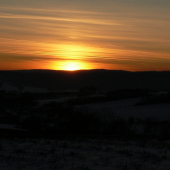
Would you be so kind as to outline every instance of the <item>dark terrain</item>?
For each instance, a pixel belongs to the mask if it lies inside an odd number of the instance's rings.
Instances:
[[[0,74],[1,81],[0,88],[5,83],[11,84],[17,87],[19,91],[0,91],[0,122],[3,126],[0,128],[1,136],[14,136],[45,137],[72,136],[78,136],[82,135],[95,137],[100,136],[100,137],[141,138],[145,137],[148,138],[164,138],[169,139],[170,135],[170,120],[160,120],[149,116],[142,119],[138,117],[129,117],[128,119],[118,116],[115,117],[113,113],[107,113],[99,111],[93,111],[89,109],[78,109],[77,105],[96,103],[101,104],[99,103],[134,98],[140,98],[142,99],[133,105],[136,107],[146,105],[170,103],[170,94],[169,90],[170,86],[170,72],[130,72],[122,71],[100,70],[78,71],[72,72],[45,70],[27,70],[23,71],[1,71]],[[43,88],[49,91],[41,93],[22,92],[24,86]],[[14,125],[15,128],[4,128],[4,124],[10,125]],[[126,107],[124,112],[126,112]]]
[[[83,70],[71,72],[65,71],[43,70],[22,70],[20,71],[0,71],[0,82],[9,82],[21,88],[24,86],[28,86],[42,88],[53,91],[70,90],[76,90],[88,86],[94,86],[98,88],[103,91],[113,90],[120,89],[146,89],[164,91],[170,91],[170,71],[156,72],[157,71],[149,72],[131,72],[125,71],[103,70]],[[3,83],[0,83],[0,87],[1,85]]]
[[[166,170],[170,168],[170,119],[160,119],[165,111],[166,117],[170,117],[168,112],[170,103],[170,72],[134,72],[102,70],[77,71],[73,72],[44,70],[26,70],[24,71],[0,71],[0,161],[0,169],[5,170],[51,169],[56,170],[108,170],[112,169],[119,170]],[[123,117],[116,115],[114,109],[121,108]],[[95,104],[100,110],[93,110],[86,106]],[[47,89],[43,92],[35,91],[35,87],[38,88]],[[132,108],[136,108],[134,116],[129,115]],[[109,107],[108,108],[100,109],[102,105]],[[111,105],[114,110],[107,111]],[[128,105],[129,101],[136,101],[132,104]],[[137,112],[143,110],[143,116]],[[26,91],[31,87],[34,91]]]

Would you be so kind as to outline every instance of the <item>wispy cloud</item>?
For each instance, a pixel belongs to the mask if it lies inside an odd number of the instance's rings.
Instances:
[[[110,20],[103,20],[87,19],[82,19],[84,20],[80,19],[70,18],[54,17],[42,16],[24,15],[8,14],[4,13],[0,13],[0,18],[11,19],[25,19],[38,20],[42,20],[57,21],[73,22],[83,23],[90,24],[105,25],[121,25],[118,23],[116,23]]]
[[[19,11],[23,13],[24,12],[26,11],[37,12],[35,13],[40,12],[48,12],[53,13],[51,12],[58,13],[68,13],[83,14],[102,15],[113,15],[110,13],[100,12],[88,11],[84,11],[72,10],[56,9],[57,8],[53,9],[37,8],[30,8],[22,7],[24,8],[19,7],[21,8],[17,7],[2,7],[1,5],[0,9],[2,10],[9,11],[13,10],[11,11],[17,11],[17,12]]]
[[[135,2],[135,8],[121,4],[123,2],[114,2],[109,0],[110,5],[103,2],[104,4],[103,8],[98,6],[101,2],[100,0],[93,11],[82,7],[83,8],[69,8],[53,7],[50,0],[49,4],[52,6],[45,8],[41,7],[6,7],[2,5],[0,8],[0,60],[7,61],[42,61],[49,62],[61,60],[81,60],[85,62],[90,62],[102,65],[102,63],[110,66],[116,64],[120,66],[128,68],[132,67],[137,68],[137,66],[141,68],[153,64],[156,66],[162,66],[164,62],[167,68],[168,67],[170,55],[170,21],[170,12],[164,7],[159,8],[158,6],[153,7],[147,6],[144,8],[143,3]],[[131,4],[129,1],[124,4]],[[44,4],[48,4],[46,0]]]
[[[43,56],[42,55],[38,56],[28,55],[12,54],[8,53],[10,54],[4,53],[0,53],[0,61],[11,61],[9,62],[13,61],[17,62],[30,61],[46,61],[44,60],[49,61],[55,61],[62,60],[66,60],[66,59],[59,57]]]

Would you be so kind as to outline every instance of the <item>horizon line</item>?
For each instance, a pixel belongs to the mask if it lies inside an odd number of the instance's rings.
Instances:
[[[139,70],[135,71],[121,70],[116,70],[112,69],[114,70],[108,69],[85,69],[71,70],[62,70],[48,69],[20,69],[18,70],[0,70],[1,71],[12,71],[10,72],[15,71],[55,71],[66,72],[70,72],[74,73],[72,72],[87,71],[115,71],[130,72],[170,72],[170,70]]]

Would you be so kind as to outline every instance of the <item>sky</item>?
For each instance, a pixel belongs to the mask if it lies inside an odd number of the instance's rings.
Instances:
[[[0,0],[0,70],[43,69],[66,70],[93,69],[125,70],[130,71],[164,71],[170,70],[170,0],[121,0],[117,1],[111,0],[31,0]]]

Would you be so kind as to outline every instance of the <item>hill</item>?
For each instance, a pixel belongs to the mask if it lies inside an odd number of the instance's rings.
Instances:
[[[170,91],[170,71],[166,71],[158,72],[156,71],[138,72],[119,71],[115,70],[81,70],[72,72],[66,71],[44,70],[21,70],[17,71],[0,71],[0,86],[2,86],[3,82],[9,82],[14,85],[18,87],[26,86],[40,88],[53,91],[70,90],[77,90],[82,87],[91,86],[95,86],[104,91],[122,89],[145,89],[145,88],[153,90],[166,91]]]

